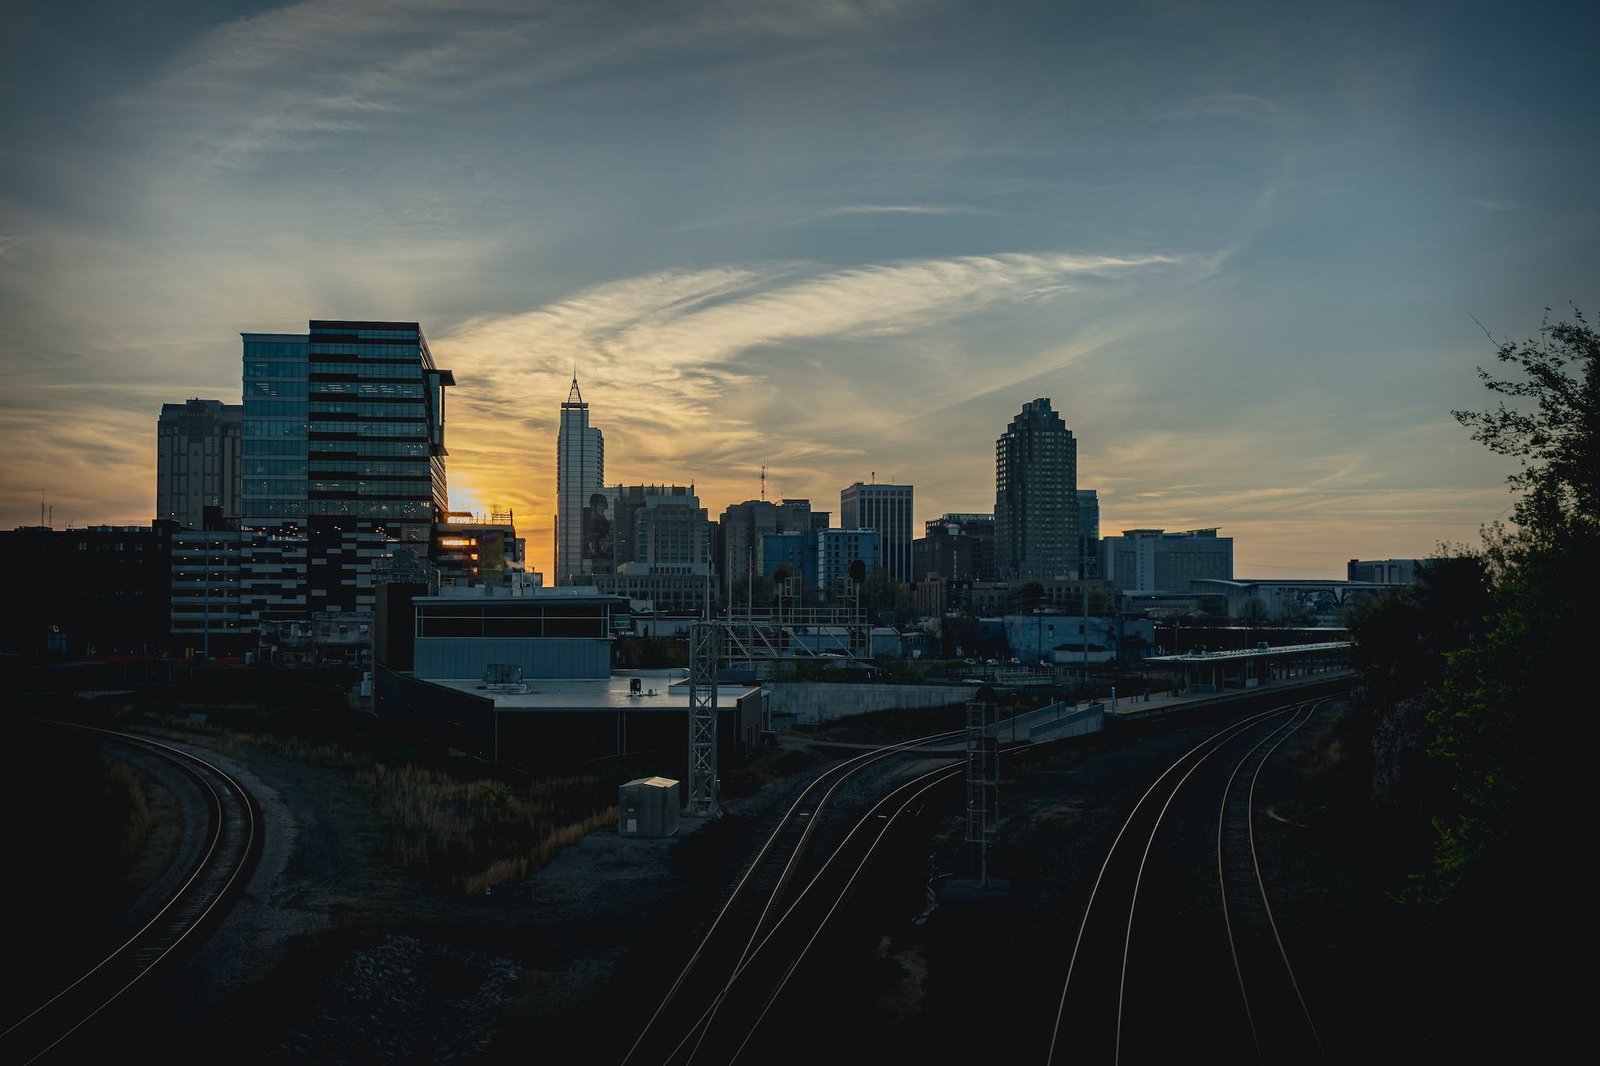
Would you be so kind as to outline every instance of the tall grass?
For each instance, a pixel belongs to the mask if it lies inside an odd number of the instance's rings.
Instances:
[[[149,806],[141,783],[130,765],[119,760],[110,762],[105,768],[103,782],[106,810],[118,812],[116,818],[121,821],[110,828],[113,865],[119,868],[130,862],[138,852],[155,823],[156,819]]]
[[[493,779],[464,780],[410,764],[394,766],[379,763],[356,774],[357,783],[373,792],[379,813],[391,823],[388,847],[401,865],[433,885],[467,894],[484,894],[490,887],[517,883],[544,866],[558,851],[596,829],[617,823],[615,780],[598,775],[554,779],[518,788]]]
[[[248,703],[179,704],[164,714],[146,712],[145,728],[166,735],[192,739],[231,754],[256,746],[301,763],[350,772],[350,780],[368,792],[390,826],[387,848],[402,868],[438,888],[479,896],[492,887],[517,883],[540,869],[559,851],[595,829],[616,825],[618,774],[571,776],[515,786],[491,778],[470,779],[393,758],[406,747],[381,731],[339,730],[315,715],[283,714]],[[329,727],[323,735],[306,735],[301,729],[315,730],[319,723]]]

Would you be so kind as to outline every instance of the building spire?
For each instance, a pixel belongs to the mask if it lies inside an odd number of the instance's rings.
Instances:
[[[581,405],[583,402],[579,388],[577,379],[576,370],[574,370],[570,391],[566,403],[570,405],[573,404]]]

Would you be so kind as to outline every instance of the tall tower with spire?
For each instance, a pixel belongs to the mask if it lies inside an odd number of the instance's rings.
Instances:
[[[554,534],[554,585],[568,585],[572,574],[593,571],[593,560],[585,557],[585,518],[591,510],[591,496],[602,493],[604,484],[604,445],[601,430],[589,426],[588,404],[583,401],[575,373],[568,397],[561,407],[557,446],[557,510]]]

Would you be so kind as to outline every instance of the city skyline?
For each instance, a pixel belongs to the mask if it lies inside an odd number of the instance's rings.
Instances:
[[[455,379],[446,426],[451,510],[513,511],[532,566],[553,582],[556,426],[574,375],[607,446],[607,484],[693,484],[711,515],[743,500],[801,498],[837,515],[841,490],[856,482],[914,485],[914,520],[994,510],[994,442],[1024,403],[1047,396],[1078,441],[1077,487],[1098,491],[1103,537],[1134,528],[1218,528],[1235,541],[1237,576],[1342,578],[1349,558],[1420,557],[1509,515],[1508,462],[1474,443],[1449,412],[1493,406],[1475,370],[1493,364],[1494,341],[1525,338],[1600,292],[1594,188],[1593,6],[1350,5],[1336,10],[1241,4],[1078,11],[1066,5],[662,3],[645,19],[624,5],[309,3],[279,6],[175,4],[152,16],[118,6],[21,4],[9,13],[0,210],[0,311],[6,315],[0,527],[147,524],[156,514],[156,424],[163,405],[196,398],[240,403],[239,334],[300,331],[309,319],[416,320]]]

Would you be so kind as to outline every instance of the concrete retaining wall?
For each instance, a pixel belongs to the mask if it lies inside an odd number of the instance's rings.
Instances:
[[[1053,718],[1031,725],[1027,735],[1030,742],[1037,743],[1100,732],[1104,730],[1105,708],[1104,703],[1093,703],[1076,710],[1066,711]]]
[[[943,706],[964,703],[974,695],[974,687],[957,685],[909,685],[779,682],[773,684],[768,691],[768,708],[775,722],[782,716],[792,716],[797,724],[811,725],[880,710]]]

